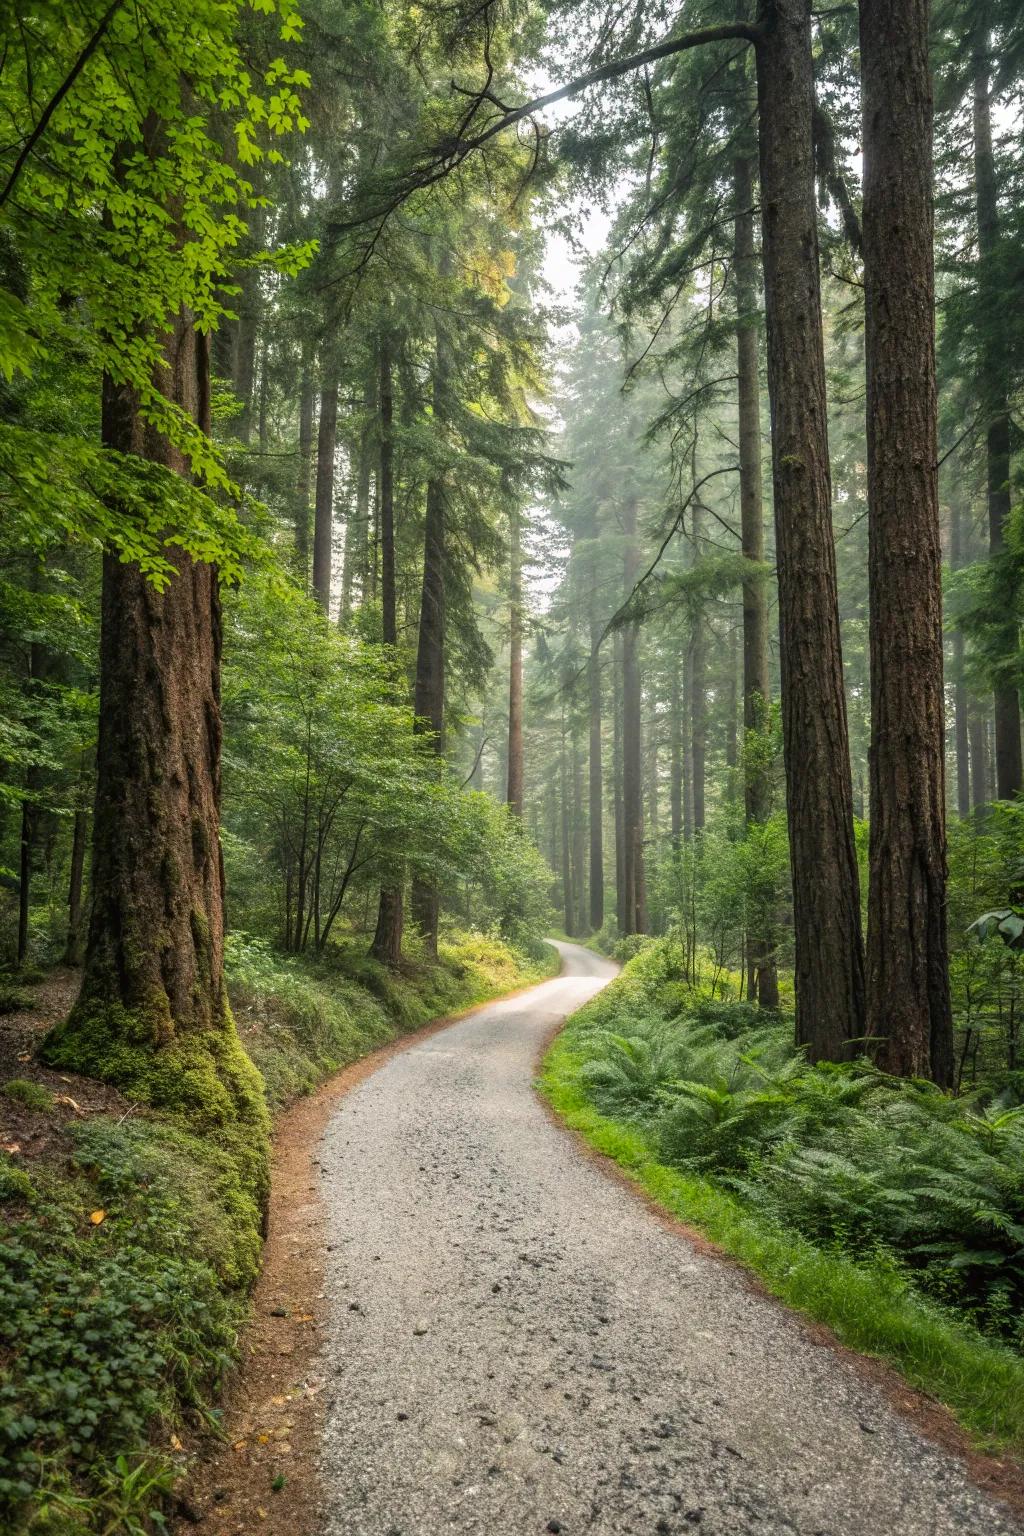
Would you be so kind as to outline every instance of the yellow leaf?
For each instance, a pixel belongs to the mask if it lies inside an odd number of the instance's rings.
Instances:
[[[106,1211],[102,1209],[96,1209],[90,1213],[89,1219],[92,1224],[97,1226],[103,1222],[106,1218]]]

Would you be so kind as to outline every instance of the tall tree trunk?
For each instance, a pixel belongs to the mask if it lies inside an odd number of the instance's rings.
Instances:
[[[588,718],[589,726],[588,749],[589,853],[589,926],[595,933],[604,926],[604,877],[603,814],[604,796],[602,750],[602,717],[600,644],[601,626],[596,614],[596,595],[592,585],[590,629],[591,654],[588,665]]]
[[[63,963],[70,966],[81,966],[83,958],[82,906],[85,860],[88,837],[89,815],[85,808],[77,808],[74,813],[68,896],[68,923]]]
[[[571,821],[570,778],[568,766],[567,736],[565,724],[565,714],[563,705],[559,764],[560,784],[562,900],[564,930],[568,936],[575,936],[575,908],[572,875],[571,850]]]
[[[727,662],[728,673],[725,692],[726,727],[725,756],[727,768],[733,770],[737,768],[739,760],[738,714],[738,667],[739,663],[736,627],[730,624],[728,633]]]
[[[325,614],[329,610],[331,590],[334,510],[335,462],[336,453],[339,385],[335,364],[330,363],[325,367],[321,399],[317,446],[312,582],[313,592]]]
[[[269,339],[264,335],[260,350],[260,357],[258,391],[258,441],[260,453],[266,455],[269,447],[269,413],[270,391],[269,366]]]
[[[757,49],[761,200],[780,622],[783,727],[792,874],[798,1041],[807,1045],[812,1060],[845,1058],[865,1027],[865,980],[833,533],[812,136],[813,96],[810,0],[772,0],[767,36]]]
[[[684,788],[683,761],[683,740],[682,721],[684,702],[682,695],[683,683],[683,672],[677,655],[674,659],[671,686],[670,721],[670,801],[671,837],[673,848],[679,848],[683,837]]]
[[[965,677],[965,648],[963,630],[958,625],[953,628],[951,637],[952,667],[954,686],[954,729],[958,816],[962,821],[970,816],[971,801],[968,692]],[[964,561],[963,516],[959,501],[954,500],[951,510],[950,531],[950,564],[954,571],[961,568]]]
[[[641,688],[638,651],[639,627],[635,620],[622,626],[622,717],[623,783],[623,853],[625,898],[624,903],[625,933],[630,934],[646,932],[646,910],[643,837],[642,737]],[[639,575],[636,499],[630,498],[624,510],[624,586],[627,600]]]
[[[688,843],[692,841],[694,828],[693,815],[692,733],[689,728],[690,722],[691,673],[692,649],[688,639],[683,658],[683,690],[681,704],[680,729],[685,732],[683,739],[682,774],[682,786],[683,840]]]
[[[16,956],[19,967],[26,961],[30,937],[31,884],[36,823],[36,807],[32,798],[34,771],[30,766],[26,774],[26,790],[21,809],[19,848],[19,901]]]
[[[381,888],[376,928],[370,950],[371,955],[380,963],[394,969],[400,966],[404,925],[403,894],[400,884]]]
[[[227,1000],[223,969],[223,865],[219,838],[221,617],[216,571],[171,548],[176,573],[162,592],[147,582],[138,566],[104,556],[101,614],[99,722],[92,872],[92,907],[81,995],[69,1018],[49,1035],[44,1048],[48,1061],[112,1081],[143,1102],[190,1111],[196,1124],[247,1122],[244,1147],[257,1188],[264,1188],[263,1132],[267,1116],[258,1076],[238,1042]],[[206,431],[210,425],[209,343],[182,312],[162,344],[167,368],[156,377],[159,388]],[[103,444],[123,454],[134,454],[184,477],[189,469],[181,453],[142,418],[135,394],[108,378],[103,391]]]
[[[707,651],[707,618],[699,605],[693,610],[690,649],[690,689],[689,708],[692,778],[693,828],[695,833],[703,831],[706,818],[706,765],[707,719],[706,667]],[[693,538],[694,564],[700,563],[701,512],[696,505],[693,514]]]
[[[660,768],[658,751],[659,747],[657,736],[657,721],[652,724],[648,739],[646,758],[647,778],[647,811],[646,820],[652,845],[656,847],[660,833],[659,816],[660,809],[659,798],[659,784]]]
[[[397,643],[397,600],[395,564],[393,470],[394,461],[392,364],[390,340],[386,335],[381,338],[379,348],[379,386],[378,401],[380,432],[379,503],[378,513],[381,550],[382,637],[384,644],[394,647]],[[369,953],[381,963],[395,969],[400,963],[404,921],[402,885],[398,883],[383,887],[381,891],[376,929]]]
[[[444,488],[439,481],[432,480],[427,487],[424,567],[414,705],[416,728],[430,730],[434,748],[439,757],[444,753],[444,563],[445,556]],[[436,957],[439,919],[439,892],[434,883],[417,877],[413,880],[412,895],[413,916],[430,954]]]
[[[743,719],[745,738],[766,727],[770,698],[768,589],[762,573],[755,569],[765,562],[758,348],[757,282],[753,208],[755,164],[750,156],[739,156],[734,163],[734,277],[737,313],[737,385],[742,553],[753,569],[742,585],[743,621]],[[748,996],[767,1008],[779,1007],[777,964],[769,934],[750,930],[747,935],[748,957]],[[771,783],[758,752],[749,752],[744,759],[744,814],[748,825],[762,825],[771,814]]]
[[[991,122],[989,50],[992,42],[984,18],[978,30],[974,61],[973,116],[980,289],[986,302],[984,319],[985,351],[980,393],[987,418],[986,455],[990,558],[999,562],[1005,553],[1005,525],[1011,509],[1010,473],[1010,420],[1007,396],[1008,378],[1003,335],[998,323],[991,268],[998,255],[1000,235],[997,189]],[[998,684],[994,691],[996,792],[1000,799],[1010,799],[1023,788],[1020,701],[1016,685],[1010,680]],[[1007,660],[1016,656],[1019,645],[1017,606],[1010,582],[999,604],[1006,616],[1001,648]]]
[[[310,497],[312,473],[312,447],[315,394],[308,347],[304,344],[301,365],[298,436],[298,467],[296,480],[295,546],[297,563],[303,588],[308,584],[310,572]]]
[[[382,638],[385,645],[397,646],[397,610],[395,552],[394,501],[393,387],[391,347],[390,340],[386,335],[381,338],[379,354],[379,398],[380,445],[378,530],[381,553]]]
[[[896,8],[884,0],[860,0],[864,167],[863,235],[865,284],[871,691],[869,928],[867,1032],[880,1040],[875,1059],[888,1073],[932,1077],[946,1087],[953,1081],[953,1043],[947,955],[944,715],[941,547],[938,499],[934,311],[931,80],[928,57],[928,0],[908,0]]]
[[[431,733],[433,748],[440,759],[445,748],[444,720],[445,698],[445,581],[446,537],[445,518],[446,484],[440,472],[427,483],[423,575],[414,700],[414,712],[417,722],[423,720]],[[435,883],[416,877],[412,889],[413,914],[431,956],[437,954],[440,894]],[[448,385],[450,362],[446,339],[440,329],[436,332],[432,390],[434,427],[442,431],[448,408]]]
[[[522,562],[520,512],[514,505],[510,517],[510,652],[509,677],[507,802],[513,813],[521,818],[523,813],[524,793],[523,690]]]
[[[573,835],[573,882],[576,910],[576,933],[585,934],[588,928],[588,893],[585,875],[586,851],[586,833],[583,788],[583,755],[580,747],[578,721],[574,710],[571,734],[572,763]]]
[[[968,729],[971,769],[972,812],[976,815],[984,811],[989,797],[988,731],[985,710],[980,701],[968,696]]]
[[[620,933],[626,933],[626,870],[624,824],[622,716],[622,632],[615,630],[613,642],[613,773],[612,778],[615,842],[616,884],[616,921]]]
[[[370,512],[370,490],[373,465],[373,438],[372,421],[376,398],[376,379],[370,376],[365,383],[362,403],[363,417],[356,450],[356,487],[354,513],[346,529],[345,554],[339,623],[344,624],[351,614],[357,588],[362,599],[367,596],[367,571]]]

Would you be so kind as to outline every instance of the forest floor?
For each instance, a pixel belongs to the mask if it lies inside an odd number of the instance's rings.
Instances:
[[[40,1041],[73,1004],[81,973],[61,968],[4,992],[0,1059],[0,1529],[53,1531],[65,1536],[156,1528],[159,1509],[175,1505],[178,1480],[202,1425],[218,1423],[217,1388],[250,1312],[250,1290],[260,1259],[259,1211],[241,1196],[236,1166],[217,1138],[124,1097],[107,1084],[49,1069],[38,1060]],[[291,1110],[295,1144],[314,1145],[313,1119],[338,1091],[367,1070],[361,1058],[441,1018],[551,975],[560,961],[550,949],[529,957],[480,934],[450,934],[436,964],[414,955],[399,973],[386,973],[363,958],[357,947],[316,965],[288,961],[249,939],[232,940],[230,987],[242,1043],[262,1070],[274,1121]],[[281,1337],[314,1321],[291,1306],[274,1320],[275,1353],[285,1354]],[[281,1172],[286,1206],[298,1206],[297,1187]],[[327,1100],[307,1096],[334,1073]],[[193,1511],[187,1496],[177,1506],[187,1518]]]
[[[892,1373],[838,1349],[830,1338],[758,1291],[745,1274],[648,1206],[556,1122],[533,1090],[538,1053],[563,1019],[610,980],[615,968],[588,950],[562,943],[563,976],[361,1063],[294,1111],[279,1139],[274,1222],[248,1358],[228,1414],[230,1448],[198,1474],[190,1515],[209,1536],[265,1531],[270,1536],[431,1536],[440,1532],[681,1533],[839,1535],[886,1530],[910,1536],[984,1530],[991,1536],[1024,1531],[1013,1512],[977,1487],[986,1470],[938,1407],[931,1410]]]

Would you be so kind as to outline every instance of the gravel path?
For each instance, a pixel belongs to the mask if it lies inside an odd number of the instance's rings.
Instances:
[[[654,1533],[933,1536],[956,1531],[1001,1536],[1024,1528],[968,1484],[962,1467],[894,1415],[878,1391],[828,1349],[816,1345],[785,1310],[752,1294],[741,1277],[659,1223],[628,1191],[606,1178],[545,1113],[531,1088],[536,1051],[553,1027],[611,979],[612,966],[577,946],[562,945],[564,976],[485,1010],[393,1058],[343,1101],[327,1132],[322,1158],[329,1245],[328,1413],[323,1462],[327,1536],[390,1536]]]

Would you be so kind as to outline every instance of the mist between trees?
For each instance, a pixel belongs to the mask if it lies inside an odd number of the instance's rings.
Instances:
[[[84,963],[83,995],[52,1049],[97,1071],[131,1019],[133,1050],[229,1027],[222,982],[225,880],[232,923],[302,954],[363,936],[380,962],[398,966],[407,927],[434,953],[444,923],[479,923],[529,943],[543,929],[550,898],[569,934],[683,931],[688,968],[771,1008],[795,1002],[797,1038],[815,1058],[842,1059],[867,1048],[881,1067],[953,1085],[985,1063],[1016,1070],[1021,521],[1012,477],[1022,348],[1012,295],[1020,276],[1020,18],[999,4],[922,5],[816,18],[797,0],[745,16],[687,7],[663,39],[588,7],[367,8],[319,2],[298,13],[287,4],[166,9],[161,68],[148,65],[152,19],[97,8],[68,28],[45,6],[12,44],[2,90],[21,150],[7,152],[4,217],[4,921],[10,963],[58,957]],[[582,262],[576,297],[556,316],[545,280],[545,229],[611,190],[617,199],[606,249]],[[544,46],[575,106],[548,135],[541,106],[512,107]]]

